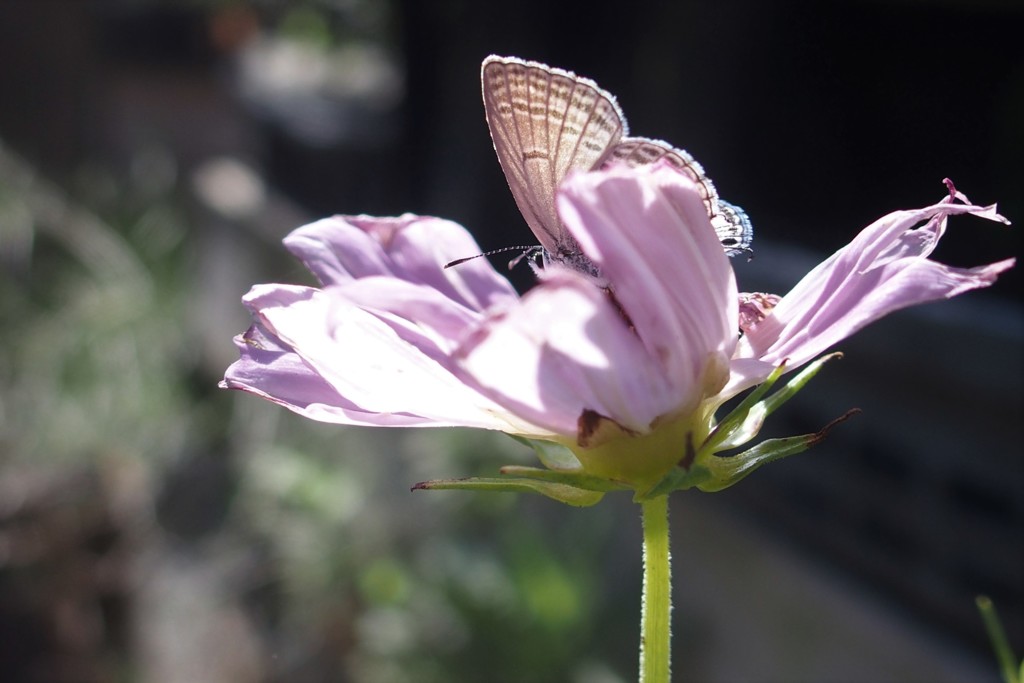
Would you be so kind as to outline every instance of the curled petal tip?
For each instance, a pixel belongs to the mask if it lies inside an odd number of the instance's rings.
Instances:
[[[825,439],[832,429],[841,423],[863,412],[860,408],[854,408],[849,410],[842,415],[834,419],[827,424],[820,430],[813,435],[807,444],[808,448],[813,447]]]
[[[965,195],[957,190],[953,182],[950,178],[946,177],[942,181],[949,193],[949,197],[943,201],[951,202],[957,199],[965,203],[969,203],[969,201]]]

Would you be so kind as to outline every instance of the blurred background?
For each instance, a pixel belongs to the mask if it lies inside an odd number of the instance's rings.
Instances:
[[[954,219],[937,258],[964,267],[1018,255],[1024,212],[1024,8],[1018,0],[632,2],[341,0],[210,2],[6,0],[0,6],[0,677],[13,683],[515,681],[616,683],[635,680],[640,591],[639,512],[623,494],[585,511],[526,496],[408,492],[422,479],[494,473],[501,464],[534,462],[531,455],[505,437],[488,433],[351,429],[313,423],[252,397],[215,388],[248,321],[238,299],[254,282],[312,282],[279,243],[291,229],[327,213],[432,214],[460,221],[487,249],[532,242],[493,154],[479,94],[479,63],[491,52],[538,60],[591,77],[618,97],[635,134],[667,139],[702,161],[724,198],[745,207],[755,226],[755,259],[735,262],[742,290],[784,292],[811,267],[885,212],[939,201],[947,175],[977,203],[998,202],[1014,229],[967,217]],[[997,669],[973,602],[978,593],[993,597],[1019,653],[1024,649],[1024,416],[1022,412],[1022,314],[1019,267],[988,290],[894,315],[841,345],[846,355],[773,419],[773,434],[810,433],[853,406],[865,411],[809,454],[771,466],[722,494],[679,493],[674,499],[675,669],[693,681],[998,681]],[[530,273],[522,267],[511,276],[525,289]]]

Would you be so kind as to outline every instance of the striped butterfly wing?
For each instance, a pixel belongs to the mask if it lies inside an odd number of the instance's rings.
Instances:
[[[650,164],[663,160],[691,178],[696,184],[710,216],[715,214],[719,202],[717,192],[701,165],[686,151],[674,148],[664,141],[635,137],[624,139],[612,148],[604,164],[623,163],[632,167]]]
[[[749,250],[753,235],[752,226],[745,212],[738,207],[720,199],[716,189],[700,164],[687,151],[675,148],[663,141],[636,137],[629,137],[623,139],[612,148],[603,164],[624,163],[633,167],[654,163],[663,160],[691,178],[697,187],[723,248],[729,256],[734,256]]]
[[[560,222],[556,210],[555,195],[559,184],[571,170],[590,170],[599,164],[627,131],[624,119],[613,97],[591,81],[562,70],[514,58],[491,56],[484,61],[482,68],[482,88],[487,120],[496,153],[518,207],[549,256],[575,265],[580,249]]]

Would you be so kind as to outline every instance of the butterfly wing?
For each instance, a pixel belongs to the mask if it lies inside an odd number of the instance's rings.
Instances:
[[[602,165],[618,162],[633,167],[654,163],[663,160],[691,178],[695,183],[707,210],[708,215],[727,254],[733,256],[748,250],[753,239],[753,230],[748,217],[742,209],[720,199],[716,189],[700,164],[687,151],[675,148],[663,141],[636,137],[626,137],[612,147]]]
[[[752,253],[750,248],[753,238],[753,229],[748,216],[741,208],[732,204],[719,199],[719,213],[712,217],[711,222],[726,253],[730,257],[745,253]]]
[[[658,140],[626,136],[628,132],[625,119],[613,96],[597,86],[593,81],[563,70],[511,57],[490,56],[482,63],[481,78],[486,117],[497,156],[520,211],[545,250],[547,257],[584,271],[597,271],[559,221],[554,197],[559,184],[571,170],[588,170],[617,161],[636,167],[664,160],[695,181],[712,223],[729,257],[749,250],[754,232],[748,218],[741,208],[720,200],[715,188],[702,167],[689,153]]]
[[[701,165],[686,151],[675,148],[663,141],[636,137],[630,137],[622,140],[612,148],[604,164],[621,163],[634,167],[651,164],[663,160],[689,177],[695,182],[710,216],[716,215],[719,203],[717,192]]]
[[[487,120],[495,150],[518,207],[532,230],[548,253],[556,258],[579,251],[574,241],[561,224],[556,211],[555,194],[559,183],[574,169],[589,170],[596,166],[626,133],[626,124],[614,98],[591,81],[562,70],[514,58],[491,56],[484,61],[481,73],[483,96]]]

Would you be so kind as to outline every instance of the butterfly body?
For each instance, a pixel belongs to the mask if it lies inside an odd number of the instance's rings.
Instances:
[[[491,56],[482,63],[481,78],[486,115],[495,150],[518,207],[544,249],[544,262],[557,262],[597,277],[598,269],[583,252],[558,217],[555,200],[558,185],[572,170],[589,171],[614,163],[638,166],[664,160],[695,181],[711,220],[728,255],[749,251],[753,231],[744,211],[719,199],[714,186],[691,155],[662,141],[629,136],[626,120],[614,97],[592,81],[563,70],[516,58]]]

